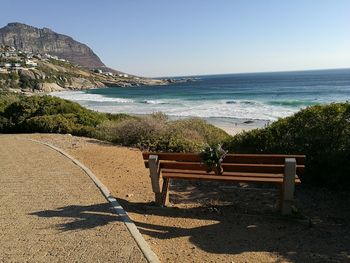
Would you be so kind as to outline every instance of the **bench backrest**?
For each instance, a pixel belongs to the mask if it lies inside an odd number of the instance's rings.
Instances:
[[[295,158],[297,165],[297,174],[299,175],[304,172],[305,164],[305,155],[294,155],[272,154],[227,154],[223,161],[222,166],[225,172],[236,172],[259,173],[270,173],[283,174],[285,161],[286,158]],[[143,152],[143,158],[145,163],[145,167],[149,168],[148,161],[150,155],[157,155],[158,157],[160,168],[167,169],[192,170],[206,170],[206,167],[201,162],[199,154],[191,153],[159,153]]]

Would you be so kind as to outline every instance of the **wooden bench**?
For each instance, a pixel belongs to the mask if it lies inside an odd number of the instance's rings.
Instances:
[[[149,167],[153,193],[154,191],[156,204],[162,206],[166,205],[168,198],[168,194],[169,180],[203,180],[212,181],[254,183],[274,184],[281,186],[281,201],[280,206],[282,215],[291,214],[294,196],[294,192],[295,184],[300,184],[301,182],[298,176],[304,172],[305,164],[305,155],[287,155],[265,154],[228,154],[224,159],[222,163],[223,171],[223,175],[216,175],[212,172],[207,174],[206,167],[202,164],[198,154],[188,153],[156,153],[144,152],[143,157],[145,164],[145,168]]]

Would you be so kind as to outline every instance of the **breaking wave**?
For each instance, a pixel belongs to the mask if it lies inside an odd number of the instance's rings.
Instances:
[[[307,100],[277,100],[275,101],[268,101],[268,104],[272,105],[287,106],[295,107],[306,106],[316,105],[320,103],[318,102]]]
[[[153,99],[135,100],[123,98],[117,98],[107,97],[102,95],[86,93],[82,91],[66,91],[64,92],[51,93],[53,95],[66,99],[78,102],[84,106],[91,109],[104,112],[117,113],[142,114],[148,114],[161,111],[170,116],[185,117],[222,118],[223,117],[228,118],[239,119],[246,118],[244,119],[264,120],[273,121],[281,117],[289,116],[299,109],[292,107],[288,104],[265,102],[250,100],[197,100],[175,99]]]
[[[109,97],[98,94],[94,94],[86,93],[82,91],[64,91],[62,92],[54,92],[50,94],[64,99],[65,99],[73,101],[82,102],[86,101],[87,102],[106,102],[125,103],[132,103],[135,101],[131,99]]]

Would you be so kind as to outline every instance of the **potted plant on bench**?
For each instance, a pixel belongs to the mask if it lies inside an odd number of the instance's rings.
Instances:
[[[207,169],[207,173],[209,173],[213,171],[217,175],[222,175],[223,171],[222,165],[221,164],[227,153],[228,152],[224,150],[220,144],[219,145],[213,146],[208,146],[203,150],[201,151],[199,155],[203,164],[205,165]]]

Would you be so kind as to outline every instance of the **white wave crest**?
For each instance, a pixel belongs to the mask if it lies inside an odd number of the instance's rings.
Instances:
[[[80,101],[85,102],[83,101],[90,102],[108,102],[127,103],[133,103],[134,101],[130,99],[120,98],[116,98],[108,97],[98,94],[94,94],[86,93],[82,91],[65,91],[61,92],[54,92],[50,94],[61,98],[79,102]]]
[[[169,116],[188,117],[219,118],[249,119],[275,121],[279,118],[289,116],[296,112],[299,108],[294,108],[282,105],[272,105],[267,102],[252,100],[192,100],[170,99],[153,99],[135,100],[123,98],[115,98],[107,97],[97,94],[91,94],[80,91],[70,91],[64,92],[51,93],[53,95],[66,99],[78,102],[84,106],[97,111],[115,113],[144,114],[149,114],[155,112],[163,112]]]
[[[143,100],[142,103],[147,104],[164,104],[167,103],[161,100]]]

